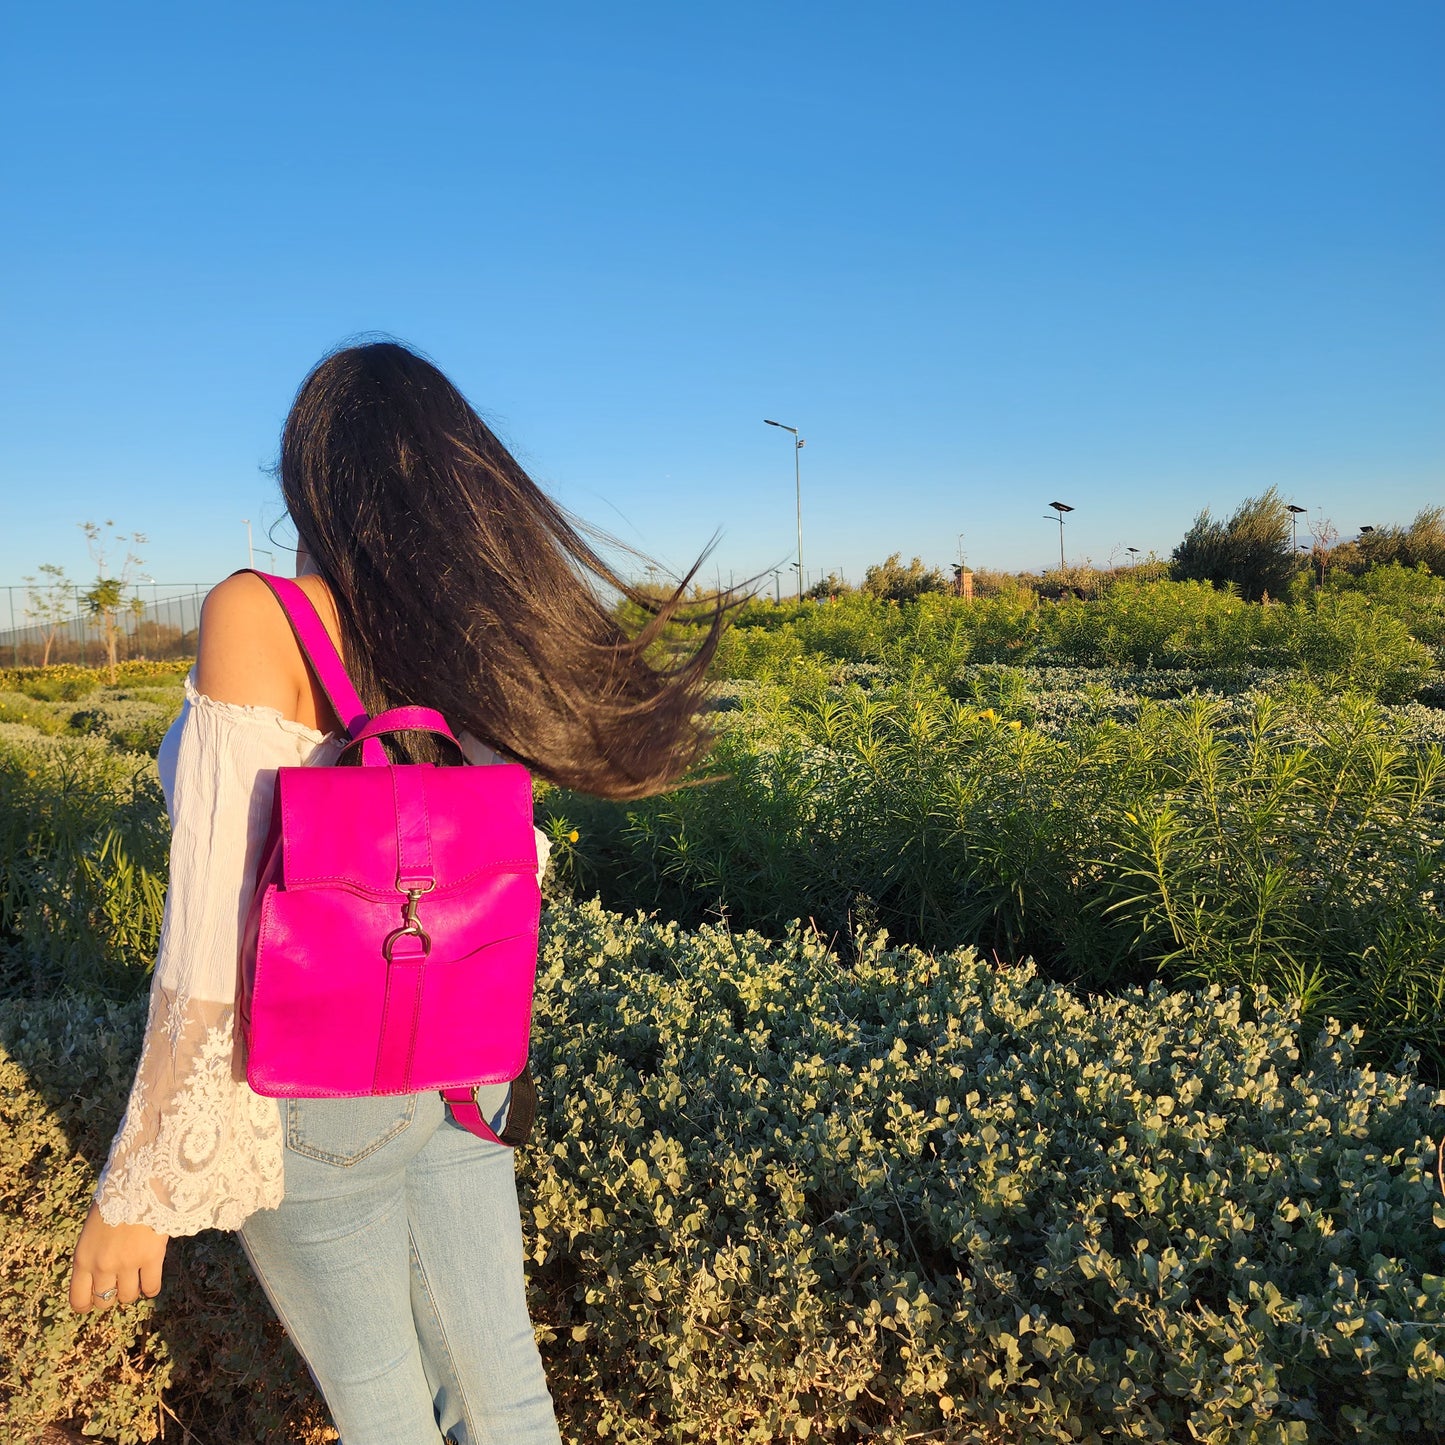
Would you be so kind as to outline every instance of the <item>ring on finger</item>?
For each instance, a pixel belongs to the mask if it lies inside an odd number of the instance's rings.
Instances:
[[[118,1287],[113,1287],[107,1290],[98,1292],[93,1291],[93,1298],[97,1300],[107,1302],[115,1298],[118,1292]]]

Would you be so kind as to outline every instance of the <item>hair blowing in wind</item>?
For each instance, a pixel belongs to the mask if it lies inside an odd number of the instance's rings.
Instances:
[[[726,621],[731,599],[714,596],[692,651],[658,662],[656,644],[697,567],[661,602],[632,587],[591,547],[565,512],[535,484],[452,383],[434,365],[393,341],[344,348],[325,358],[303,382],[284,426],[279,469],[282,493],[301,540],[331,589],[338,610],[347,665],[369,712],[407,704],[425,705],[556,784],[615,799],[642,797],[675,783],[704,752],[710,739],[700,717],[707,668]],[[597,584],[635,603],[651,618],[635,636],[627,633]],[[434,739],[408,734],[395,748],[412,761],[441,757]]]

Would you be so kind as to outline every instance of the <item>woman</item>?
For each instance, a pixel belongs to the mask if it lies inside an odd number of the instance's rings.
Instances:
[[[208,595],[185,705],[158,756],[173,828],[170,880],[146,1036],[133,1090],[74,1255],[69,1302],[80,1312],[159,1293],[167,1238],[211,1227],[236,1230],[277,1313],[305,1358],[347,1445],[437,1445],[441,1439],[526,1445],[559,1438],[527,1310],[512,1153],[455,1125],[439,1095],[280,1101],[253,1095],[234,1056],[232,1020],[240,932],[270,814],[277,767],[335,762],[340,728],[266,584],[239,572]],[[554,783],[617,799],[641,796],[675,782],[706,744],[697,720],[703,679],[727,610],[718,599],[700,647],[675,665],[658,669],[648,653],[683,591],[661,607],[629,587],[589,546],[434,366],[393,342],[347,348],[325,359],[303,383],[284,428],[279,472],[284,499],[300,539],[298,579],[324,620],[370,713],[411,703],[442,710],[476,763],[508,755]],[[637,637],[627,635],[585,579],[589,576],[655,614]],[[441,761],[425,734],[397,741],[398,761]],[[507,1085],[481,1091],[494,1128],[506,1120]]]

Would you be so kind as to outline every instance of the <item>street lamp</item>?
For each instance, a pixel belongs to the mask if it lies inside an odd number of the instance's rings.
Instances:
[[[275,567],[275,553],[268,549],[254,549],[250,519],[241,519],[247,531],[248,558],[249,566],[254,569],[256,555],[258,551],[264,556],[270,559],[271,566]]]
[[[799,434],[797,428],[769,419],[764,419],[766,424],[791,432],[794,438],[797,539],[798,598],[801,603],[803,596],[803,559],[800,469],[800,460],[798,454],[805,444],[804,440]]]
[[[1297,548],[1297,516],[1304,514],[1306,509],[1294,504],[1286,504],[1286,509],[1291,515],[1292,548]]]
[[[1139,549],[1133,546],[1128,546],[1125,550],[1130,556],[1131,561],[1130,564],[1132,567],[1137,565],[1137,557]]]
[[[1055,511],[1060,529],[1060,570],[1062,574],[1066,569],[1064,546],[1064,532],[1065,514],[1075,510],[1072,506],[1058,501],[1054,501],[1047,504]],[[1054,518],[1047,518],[1044,520],[1054,520]]]

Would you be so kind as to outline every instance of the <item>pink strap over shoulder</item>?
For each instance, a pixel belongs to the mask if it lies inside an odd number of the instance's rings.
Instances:
[[[342,726],[353,739],[369,720],[369,716],[351,683],[341,659],[331,638],[306,592],[293,580],[251,569],[243,569],[252,571],[270,588],[287,617],[300,645]]]
[[[272,591],[288,619],[302,651],[349,740],[347,750],[360,743],[364,766],[386,766],[388,759],[378,739],[391,732],[412,730],[436,732],[461,749],[443,715],[432,709],[411,706],[392,709],[375,719],[371,719],[351,682],[336,647],[306,592],[293,580],[251,569],[242,569],[254,572]]]

